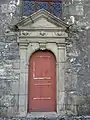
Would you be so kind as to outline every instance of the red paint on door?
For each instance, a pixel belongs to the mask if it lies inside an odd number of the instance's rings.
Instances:
[[[28,112],[45,112],[56,111],[56,62],[55,57],[51,52],[47,51],[38,51],[34,53],[31,57],[29,61],[29,71],[28,88]]]

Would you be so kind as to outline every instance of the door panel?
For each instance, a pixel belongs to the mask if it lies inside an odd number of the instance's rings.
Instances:
[[[33,111],[40,112],[46,111],[47,112],[52,111],[56,111],[56,63],[54,55],[51,52],[47,51],[37,51],[39,52],[35,52],[31,57],[29,61],[29,71],[28,88],[28,110],[29,112]]]

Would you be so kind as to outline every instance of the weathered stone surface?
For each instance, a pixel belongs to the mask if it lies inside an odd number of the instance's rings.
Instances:
[[[80,13],[78,5],[78,0],[65,0],[66,4],[64,15],[66,18],[66,22],[70,22],[72,23],[71,19],[67,19],[71,16],[75,16],[75,20],[78,25],[74,25],[72,29],[71,30],[70,37],[68,41],[73,43],[72,46],[67,47],[67,51],[68,55],[67,60],[68,65],[66,65],[66,69],[65,78],[66,76],[65,84],[65,88],[66,96],[65,100],[67,104],[67,107],[65,104],[66,109],[70,112],[69,110],[72,108],[72,112],[75,111],[74,105],[76,107],[77,105],[77,110],[76,110],[79,115],[90,115],[90,47],[90,27],[90,5],[89,7],[90,1],[88,0],[84,0],[83,6],[82,4],[80,8],[81,12],[82,13]],[[17,43],[16,36],[17,35],[5,35],[5,32],[9,33],[8,32],[8,25],[17,23],[20,17],[18,15],[20,14],[18,6],[17,10],[15,15],[11,17],[4,8],[2,12],[2,8],[0,7],[0,58],[0,116],[11,116],[14,114],[16,115],[19,108],[18,109],[19,100],[18,91],[20,90],[22,91],[21,87],[19,90],[20,68],[20,62],[19,47]],[[28,55],[32,54],[30,52],[39,48],[39,43],[30,43],[30,48],[28,54]],[[48,43],[46,47],[48,48],[50,47],[52,51],[57,51],[56,47]],[[38,35],[47,35],[46,31],[45,34],[42,30],[41,33],[39,31]],[[28,119],[26,118],[11,118],[14,119],[23,119],[21,120]],[[63,94],[61,94],[61,96],[60,100],[63,101]],[[46,119],[50,119],[48,118],[40,117],[39,119]],[[61,35],[59,34],[53,33],[54,37],[56,35]],[[27,118],[29,119],[37,119],[39,118]],[[5,119],[7,120],[7,118],[1,118],[1,120]],[[83,32],[84,28],[88,29]],[[34,24],[34,28],[38,23],[39,26],[38,22],[37,24]],[[25,109],[23,105],[22,110]],[[23,91],[27,91],[25,88]],[[41,46],[40,44],[41,48],[42,50],[42,44]],[[66,12],[69,11],[69,14]],[[69,6],[70,4],[70,8],[68,8]],[[57,54],[57,52],[54,53]],[[59,101],[58,101],[58,102],[62,103]],[[83,28],[82,30],[81,27]],[[33,35],[35,34],[34,32]],[[26,73],[25,76],[27,75]],[[59,118],[54,118],[57,119]]]
[[[16,113],[18,106],[18,89],[17,85],[18,87],[19,81],[19,73],[20,75],[19,66],[19,49],[18,45],[16,41],[16,35],[5,35],[6,33],[5,34],[6,30],[8,34],[8,26],[11,24],[12,20],[11,20],[12,18],[8,12],[7,10],[6,12],[4,8],[2,11],[3,5],[3,3],[0,7],[0,29],[1,27],[0,32],[0,116],[11,116],[11,115]],[[7,1],[6,5],[8,6],[9,1]],[[17,92],[15,88],[14,89],[15,85],[17,88]],[[14,21],[14,16],[13,19]],[[15,84],[16,83],[17,83],[16,85]],[[14,85],[14,87],[12,86]],[[4,1],[3,2],[4,4]]]
[[[74,119],[81,120],[90,120],[90,116],[78,116],[80,117],[74,116],[61,116],[63,117],[59,116],[56,116],[56,117],[52,115],[51,117],[47,116],[37,117],[10,117],[6,118],[4,117],[0,118],[0,120],[76,120]]]
[[[90,106],[89,98],[90,94],[90,58],[90,47],[89,49],[90,43],[90,23],[90,1],[88,0],[80,0],[65,0],[65,7],[64,5],[65,11],[63,15],[64,15],[67,22],[67,23],[71,25],[69,37],[68,42],[72,45],[67,46],[67,62],[68,64],[66,72],[66,90],[68,94],[69,95],[67,95],[70,102],[71,98],[73,100],[73,96],[78,96],[74,99],[76,99],[76,103],[75,103],[77,106],[77,113],[80,115],[90,115],[90,111],[88,106]],[[74,6],[75,11],[73,13],[72,9]],[[78,11],[76,13],[76,10],[80,10]],[[72,25],[73,21],[74,19],[74,25],[73,23]],[[71,103],[74,104],[74,102]],[[68,13],[69,11],[69,15]],[[70,18],[74,18],[72,19]]]

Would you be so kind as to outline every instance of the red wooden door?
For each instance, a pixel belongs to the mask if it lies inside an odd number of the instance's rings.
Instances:
[[[54,55],[51,52],[47,51],[37,51],[39,52],[35,52],[31,57],[29,61],[29,74],[28,91],[28,111],[31,112],[31,111],[36,112],[34,111],[39,112],[44,112],[44,111],[48,112],[52,111],[56,111],[56,63]]]

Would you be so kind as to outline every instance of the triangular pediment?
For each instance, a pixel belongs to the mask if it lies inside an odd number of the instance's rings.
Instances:
[[[53,15],[47,11],[42,9],[43,10],[40,10],[29,16],[23,19],[18,23],[15,25],[19,28],[17,29],[25,29],[40,28],[58,28],[56,27],[65,29],[70,26],[68,25],[62,20]]]

